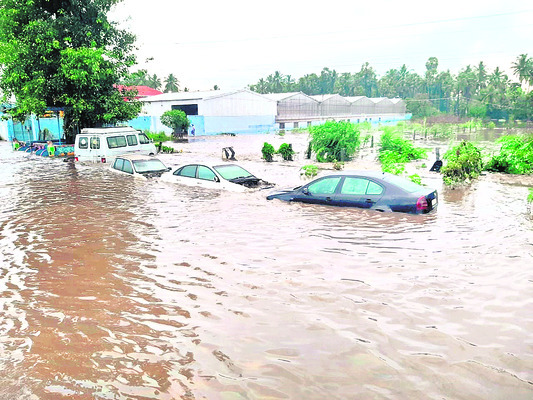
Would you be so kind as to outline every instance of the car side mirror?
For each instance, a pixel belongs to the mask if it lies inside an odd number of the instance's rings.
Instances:
[[[167,171],[171,171],[172,168],[171,167],[167,167]]]
[[[307,187],[306,187],[302,189],[302,193],[306,195],[310,195],[310,193]]]
[[[215,182],[219,182],[219,180],[217,176],[214,176],[213,181]]]

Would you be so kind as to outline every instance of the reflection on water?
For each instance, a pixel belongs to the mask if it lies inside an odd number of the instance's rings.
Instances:
[[[83,166],[11,153],[7,144],[1,144],[0,193],[0,399],[55,399],[59,398],[144,399],[335,399],[358,398],[393,399],[530,399],[533,395],[531,288],[532,222],[525,213],[528,180],[510,184],[500,175],[486,175],[466,190],[444,190],[437,176],[425,174],[424,179],[440,191],[438,212],[428,215],[393,214],[266,201],[264,192],[247,194],[212,192],[196,188],[126,179],[100,166]],[[241,138],[222,138],[186,144],[185,153],[166,157],[169,164],[182,162],[206,154],[214,160],[225,140],[235,147],[243,167],[284,187],[299,184],[298,168],[280,162],[267,166],[250,156],[265,137],[256,137],[246,142]]]

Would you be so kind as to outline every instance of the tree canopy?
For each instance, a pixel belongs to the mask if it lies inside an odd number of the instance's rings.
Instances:
[[[107,15],[111,7],[123,0],[0,0],[0,87],[6,100],[15,97],[17,106],[11,112],[15,118],[22,118],[32,113],[40,115],[49,107],[64,108],[65,114],[64,126],[67,133],[74,134],[80,128],[125,121],[135,117],[140,111],[140,102],[134,100],[134,93],[120,92],[115,86],[136,61],[132,52],[135,36],[117,28],[116,24],[108,20]]]
[[[429,57],[425,65],[425,73],[420,75],[410,69],[404,64],[398,69],[389,69],[382,77],[378,77],[374,69],[368,62],[363,64],[357,73],[340,73],[325,67],[319,75],[315,73],[307,74],[297,80],[288,75],[284,75],[279,71],[259,80],[256,84],[249,85],[250,89],[260,93],[272,93],[300,91],[309,95],[330,94],[339,94],[343,96],[398,97],[406,100],[408,109],[416,118],[443,113],[453,113],[459,116],[486,117],[498,119],[503,118],[533,119],[533,72],[533,58],[521,53],[511,67],[518,81],[513,82],[498,66],[490,72],[482,61],[473,66],[469,65],[460,70],[456,76],[448,70],[439,72],[439,60],[435,57]]]

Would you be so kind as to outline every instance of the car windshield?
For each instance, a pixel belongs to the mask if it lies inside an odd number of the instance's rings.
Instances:
[[[410,193],[418,191],[422,189],[423,188],[419,185],[411,181],[401,177],[394,175],[386,175],[385,180],[397,186]]]
[[[133,162],[135,169],[137,173],[142,173],[152,171],[159,171],[164,170],[167,168],[166,167],[160,160],[156,159],[147,159],[145,160],[134,160]]]
[[[219,166],[215,166],[213,167],[224,179],[229,180],[244,177],[254,177],[249,172],[239,166],[235,165],[223,165]]]

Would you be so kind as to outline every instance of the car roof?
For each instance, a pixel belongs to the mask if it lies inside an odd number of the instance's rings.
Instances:
[[[244,168],[239,165],[234,163],[225,163],[221,164],[219,163],[199,162],[188,162],[190,163],[181,164],[175,168],[180,168],[185,166],[194,165],[199,165],[208,167],[213,168],[218,167],[233,166],[237,166],[241,168]]]
[[[360,176],[379,179],[385,179],[386,177],[392,175],[390,174],[385,172],[373,170],[351,170],[347,171],[342,171],[329,173],[322,176]]]
[[[116,158],[121,158],[131,160],[145,160],[158,159],[157,157],[146,155],[138,154],[134,153],[132,154],[127,154],[117,155]]]

